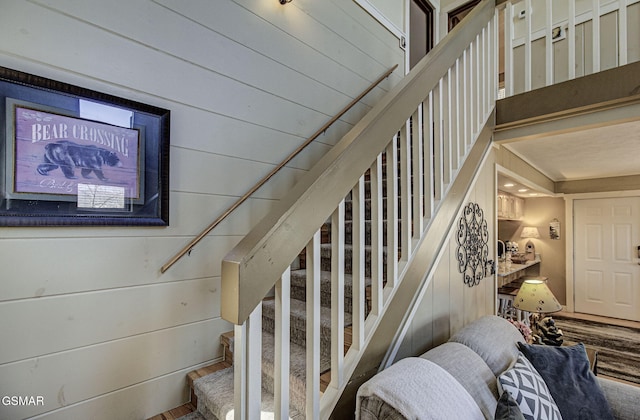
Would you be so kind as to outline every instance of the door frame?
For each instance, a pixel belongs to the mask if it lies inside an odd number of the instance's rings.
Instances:
[[[623,191],[579,194],[564,195],[565,203],[565,214],[566,226],[562,229],[567,233],[563,233],[566,237],[566,255],[571,257],[571,261],[567,261],[566,268],[566,305],[565,310],[568,312],[575,312],[575,265],[574,242],[574,200],[593,199],[619,198],[634,197],[640,197],[640,190],[632,190],[628,191]]]
[[[439,28],[440,2],[432,0],[405,0],[405,36],[406,40],[405,55],[405,74],[408,74],[411,69],[410,63],[411,63],[410,53],[411,49],[411,31],[410,24],[411,20],[410,15],[411,3],[414,2],[418,3],[420,7],[430,9],[431,19],[431,50],[439,42],[441,38],[439,35]]]
[[[480,3],[480,0],[466,0],[465,3],[447,12],[447,30],[451,31],[456,24],[459,23],[459,19],[456,23],[453,19],[458,17],[458,15],[462,14],[464,18],[476,5]]]
[[[423,12],[426,18],[425,31],[426,37],[425,44],[427,52],[419,58],[423,58],[436,44],[436,27],[437,15],[435,7],[427,0],[410,0],[407,2],[409,10],[409,16],[407,32],[409,34],[408,53],[410,65],[413,60],[412,55],[412,41],[411,12],[414,4]],[[417,64],[417,60],[414,64]]]

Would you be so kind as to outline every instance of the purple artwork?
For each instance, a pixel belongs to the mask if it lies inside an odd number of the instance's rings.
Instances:
[[[140,143],[138,130],[120,127],[17,106],[15,106],[14,193],[44,194],[78,196],[78,183],[120,187],[124,189],[126,198],[137,199],[140,195]]]

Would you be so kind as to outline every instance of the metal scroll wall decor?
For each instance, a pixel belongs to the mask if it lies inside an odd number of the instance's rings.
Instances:
[[[470,203],[465,206],[458,225],[457,238],[457,248],[456,252],[458,261],[458,269],[463,275],[464,283],[471,287],[478,285],[483,278],[486,277],[489,267],[493,267],[493,261],[488,260],[489,252],[488,242],[489,236],[487,221],[485,220],[483,211],[477,203]]]

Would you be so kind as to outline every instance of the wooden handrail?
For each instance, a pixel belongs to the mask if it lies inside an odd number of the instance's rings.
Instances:
[[[281,169],[301,152],[307,146],[324,132],[367,94],[394,71],[398,67],[397,63],[377,79],[365,90],[348,104],[287,157],[276,167],[258,182],[232,205],[197,236],[193,239],[166,263],[160,269],[161,273],[165,272],[181,258],[192,250],[195,246],[230,214],[275,175]]]

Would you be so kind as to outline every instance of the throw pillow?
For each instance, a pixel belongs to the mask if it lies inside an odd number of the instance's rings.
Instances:
[[[498,382],[501,392],[509,392],[518,405],[523,415],[526,420],[561,420],[562,417],[554,400],[547,386],[542,378],[524,355],[520,352],[513,367],[502,373],[498,378]]]
[[[590,364],[583,344],[559,347],[518,343],[521,351],[538,371],[547,384],[565,420],[578,419],[597,419],[602,420],[613,419],[613,415],[606,398],[594,375],[590,370]]]
[[[524,420],[524,417],[521,411],[517,402],[513,398],[509,392],[503,392],[498,401],[494,417],[494,420]]]

